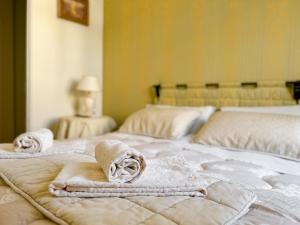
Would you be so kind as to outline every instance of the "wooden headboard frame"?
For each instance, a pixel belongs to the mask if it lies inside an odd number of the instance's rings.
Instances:
[[[217,107],[228,106],[262,106],[289,105],[298,104],[300,97],[300,81],[269,81],[267,82],[254,82],[232,83],[208,83],[204,84],[194,83],[170,84],[158,84],[153,86],[155,93],[155,103],[158,104],[181,105],[200,106],[198,105],[213,105]]]

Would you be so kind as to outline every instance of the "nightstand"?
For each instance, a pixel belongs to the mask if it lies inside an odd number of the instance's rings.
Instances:
[[[95,118],[91,118],[74,116],[70,116],[68,117],[64,117],[59,120],[56,135],[56,139],[62,140],[63,139],[71,139],[89,137],[101,135],[110,132],[116,128],[116,123],[111,117],[105,116]]]

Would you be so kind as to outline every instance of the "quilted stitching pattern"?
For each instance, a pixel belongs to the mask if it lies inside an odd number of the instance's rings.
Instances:
[[[235,209],[237,205],[228,205],[225,199],[220,199],[224,195],[209,196],[215,200],[213,201],[200,198],[178,197],[167,197],[163,198],[147,197],[133,197],[125,199],[120,198],[100,199],[95,200],[75,198],[59,198],[56,206],[52,204],[53,197],[46,190],[47,186],[60,170],[64,164],[70,161],[94,161],[93,157],[83,155],[69,154],[70,155],[50,156],[40,158],[24,160],[17,160],[17,163],[11,163],[11,160],[1,160],[0,169],[3,173],[15,175],[9,179],[17,185],[26,184],[22,186],[23,190],[27,193],[31,193],[44,207],[55,207],[57,215],[62,217],[66,221],[70,219],[67,209],[71,209],[74,215],[72,224],[90,224],[85,221],[86,218],[96,219],[90,214],[83,216],[77,210],[88,207],[94,207],[101,209],[97,215],[98,224],[130,224],[134,225],[139,224],[147,225],[160,224],[164,225],[185,224],[201,224],[201,219],[212,218],[213,220],[208,224],[223,224],[215,219],[217,210],[220,210],[218,202],[223,202],[220,208],[228,209],[231,218],[238,215]],[[155,155],[165,155],[181,153],[190,160],[194,160],[198,162],[204,176],[211,176],[225,180],[231,180],[232,182],[242,184],[254,189],[258,197],[257,203],[269,208],[273,208],[277,213],[266,213],[260,209],[258,212],[257,205],[246,215],[241,218],[241,224],[249,224],[248,221],[255,221],[256,215],[259,215],[260,222],[277,221],[278,215],[288,215],[288,217],[280,216],[281,220],[289,224],[291,218],[296,221],[300,222],[298,210],[300,201],[293,201],[292,198],[300,199],[300,194],[297,190],[299,185],[296,181],[300,180],[299,176],[283,175],[266,169],[256,164],[242,162],[235,160],[225,160],[219,157],[205,153],[195,152],[189,147],[181,147],[175,148],[166,143],[163,146],[164,152],[153,152],[153,148],[158,140],[150,138],[146,140],[140,138],[128,136],[127,140],[123,137],[124,140],[134,145],[149,143],[149,150],[145,149],[143,153],[150,152]],[[208,207],[210,210],[207,215],[202,215]],[[38,185],[38,189],[34,191],[31,190]],[[283,198],[286,204],[281,204]],[[0,178],[0,185],[3,183]],[[290,197],[287,197],[287,190]],[[223,218],[223,223],[227,220]],[[35,173],[38,169],[39,173]],[[45,176],[48,172],[49,176]],[[44,166],[37,166],[41,164]]]
[[[58,162],[54,156],[37,159],[18,161],[18,164],[11,167],[10,164],[3,163],[0,165],[2,173],[9,176],[10,181],[15,185],[22,186],[22,191],[33,197],[38,204],[43,207],[54,212],[55,216],[60,218],[68,223],[73,223],[78,225],[93,224],[97,221],[97,224],[112,224],[116,225],[127,224],[153,224],[155,220],[160,224],[197,224],[202,221],[211,221],[207,224],[222,224],[226,221],[229,221],[237,216],[241,212],[229,206],[224,205],[217,201],[213,201],[202,198],[181,197],[157,198],[151,197],[115,198],[81,199],[83,198],[55,198],[51,196],[46,192],[48,184],[53,180],[53,176],[57,174],[63,165],[69,161],[69,156],[59,156]],[[12,171],[16,172],[13,177],[9,175]],[[82,155],[78,155],[78,160],[82,161]],[[249,195],[246,200],[252,201],[252,200]],[[26,168],[26,176],[24,177],[24,168]],[[84,217],[78,212],[84,212]],[[38,168],[39,174],[35,172]],[[223,216],[216,217],[219,214]],[[23,172],[18,173],[19,170]]]

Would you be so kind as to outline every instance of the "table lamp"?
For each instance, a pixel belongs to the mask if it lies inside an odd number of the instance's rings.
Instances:
[[[99,86],[98,79],[94,76],[84,76],[80,81],[77,87],[77,90],[81,92],[83,94],[79,99],[78,111],[77,115],[79,116],[88,117],[93,117],[97,116],[95,105],[95,93],[100,91]]]

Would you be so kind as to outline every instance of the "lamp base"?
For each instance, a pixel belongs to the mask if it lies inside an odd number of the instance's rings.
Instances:
[[[78,109],[76,114],[77,116],[86,117],[97,117],[94,102],[94,96],[93,98],[92,94],[88,94],[90,95],[83,96],[78,99]]]

